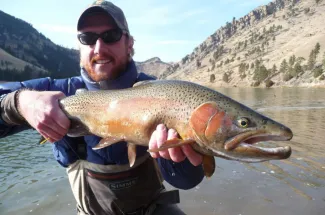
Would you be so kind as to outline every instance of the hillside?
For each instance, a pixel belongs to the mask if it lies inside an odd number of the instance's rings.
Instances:
[[[0,72],[6,75],[0,76],[0,80],[18,80],[38,77],[49,76],[56,78],[67,77],[67,76],[76,75],[79,73],[79,59],[77,50],[68,49],[55,44],[34,28],[28,23],[22,20],[0,11]]]
[[[323,71],[323,66],[325,46],[325,29],[323,26],[323,20],[325,20],[325,0],[307,0],[302,1],[296,0],[276,0],[266,5],[260,6],[239,19],[233,18],[232,22],[228,22],[205,40],[189,54],[184,57],[181,61],[174,64],[164,71],[160,71],[160,79],[179,79],[193,81],[201,84],[226,87],[237,86],[243,87],[252,86],[265,86],[265,82],[269,87],[273,84],[276,86],[325,86]]]
[[[32,25],[22,20],[0,11],[0,81],[6,81],[23,80],[40,77],[50,76],[53,78],[61,78],[68,77],[79,74],[79,55],[77,50],[65,48],[55,44],[41,33],[32,27]],[[162,62],[159,58],[155,57],[142,62],[135,62],[139,70],[153,76],[158,77],[160,73],[172,65],[164,62]]]
[[[325,86],[325,29],[322,25],[325,18],[325,0],[275,0],[265,5],[258,7],[239,18],[235,17],[213,33],[190,53],[183,57],[179,62],[165,63],[159,57],[154,57],[143,62],[135,62],[139,70],[160,79],[177,79],[193,81],[201,84],[222,87],[292,86]],[[41,33],[34,29],[31,24],[0,11],[0,80],[23,80],[37,77],[50,76],[54,78],[61,78],[79,74],[79,58],[77,50],[64,48],[55,44]]]

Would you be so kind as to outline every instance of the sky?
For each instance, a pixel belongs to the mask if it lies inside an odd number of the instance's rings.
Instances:
[[[127,20],[131,34],[135,39],[135,52],[134,59],[137,61],[144,61],[153,57],[158,57],[165,62],[175,62],[180,60],[192,51],[219,28],[225,25],[227,21],[231,22],[234,16],[237,20],[247,14],[258,6],[267,4],[271,0],[162,0],[117,0],[112,2],[118,6],[123,10]],[[21,19],[31,24],[36,29],[56,44],[69,48],[78,48],[76,25],[81,12],[94,1],[88,0],[10,0],[0,0],[0,10],[11,15]]]

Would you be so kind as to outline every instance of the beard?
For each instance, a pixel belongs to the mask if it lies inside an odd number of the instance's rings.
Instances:
[[[86,71],[91,79],[96,82],[104,81],[109,80],[113,80],[119,77],[119,75],[125,71],[127,67],[129,60],[127,53],[126,55],[118,59],[108,56],[103,55],[101,56],[95,56],[89,61],[82,63],[83,66]],[[109,62],[105,63],[98,63],[99,60],[104,60],[104,59]],[[80,61],[82,62],[82,56]]]

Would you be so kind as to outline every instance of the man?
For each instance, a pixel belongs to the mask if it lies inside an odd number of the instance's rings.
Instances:
[[[97,151],[91,149],[100,141],[99,137],[92,135],[76,138],[66,136],[70,123],[68,119],[59,107],[58,99],[75,94],[77,89],[84,88],[91,90],[120,89],[130,87],[138,81],[145,80],[151,78],[142,73],[138,74],[132,57],[134,40],[129,31],[126,19],[121,9],[110,2],[104,1],[96,1],[81,14],[77,26],[80,45],[80,54],[81,76],[58,80],[53,80],[49,78],[11,83],[0,86],[1,115],[0,134],[4,137],[31,127],[53,142],[53,152],[56,159],[62,166],[66,168],[73,193],[77,202],[78,214],[140,214],[184,214],[177,207],[170,205],[178,202],[178,192],[164,190],[161,175],[169,183],[175,187],[182,189],[189,189],[200,183],[203,178],[203,171],[201,165],[202,157],[189,146],[180,147],[148,155],[146,147],[137,147],[137,159],[134,166],[130,168],[127,156],[127,150],[125,141]],[[167,128],[163,125],[158,125],[151,137],[149,144],[150,149],[159,147],[168,139],[176,138],[177,134],[175,130]]]

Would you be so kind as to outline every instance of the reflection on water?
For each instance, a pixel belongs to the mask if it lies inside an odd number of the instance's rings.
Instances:
[[[51,151],[51,147],[49,144],[41,146],[37,144],[40,137],[35,131],[29,130],[0,140],[0,214],[74,214],[74,207],[75,203],[70,192],[66,176],[63,168],[60,168],[54,159]],[[59,198],[62,194],[65,198]],[[61,206],[63,202],[65,207]]]
[[[180,206],[187,214],[248,215],[272,215],[276,214],[289,215],[325,215],[325,89],[300,89],[289,88],[277,89],[248,89],[233,88],[231,89],[217,89],[217,90],[290,127],[294,133],[292,143],[279,142],[267,144],[285,145],[290,144],[293,150],[292,156],[286,160],[250,164],[216,158],[217,167],[215,175],[211,179],[206,179],[199,185],[191,190],[181,191],[181,202]],[[64,170],[54,161],[49,143],[43,146],[36,145],[39,137],[35,132],[30,131],[0,140],[0,214],[75,214],[74,205],[75,205]]]
[[[231,89],[216,89],[219,91],[290,127],[294,133],[294,137],[291,143],[282,142],[270,143],[283,146],[290,144],[293,150],[292,156],[286,160],[250,164],[224,160],[216,158],[218,166],[216,173],[210,180],[206,180],[194,190],[182,192],[183,198],[192,200],[182,202],[182,206],[188,214],[216,214],[225,215],[236,214],[265,215],[278,214],[289,215],[325,214],[325,94],[325,89],[296,89],[292,88],[268,89],[248,89],[233,88]]]

